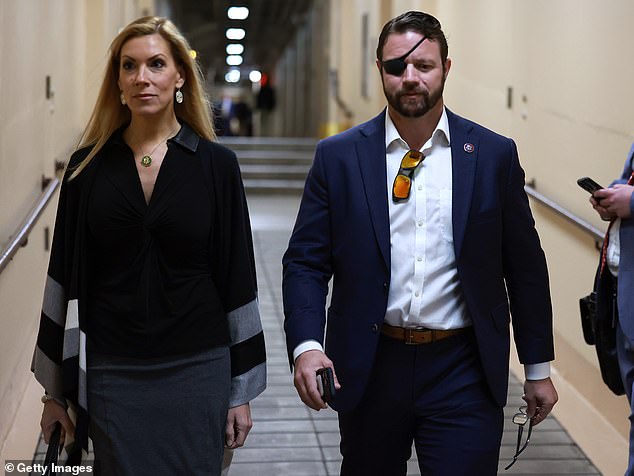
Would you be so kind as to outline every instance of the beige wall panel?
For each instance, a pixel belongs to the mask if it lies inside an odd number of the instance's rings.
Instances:
[[[587,196],[575,189],[575,179],[582,175],[590,175],[607,185],[620,171],[634,131],[634,125],[627,105],[633,105],[634,94],[627,78],[634,74],[633,62],[621,60],[632,55],[631,29],[626,22],[634,13],[634,5],[630,2],[607,2],[600,11],[596,9],[596,3],[587,1],[560,1],[556,2],[537,2],[542,9],[516,2],[518,30],[522,30],[522,47],[518,53],[525,58],[523,68],[525,79],[522,84],[518,76],[517,97],[523,93],[528,97],[522,126],[530,131],[530,140],[523,152],[524,160],[538,180],[539,190],[586,219],[596,219],[587,202]],[[589,39],[590,31],[594,37],[602,37],[602,41]]]
[[[0,4],[0,61],[5,67],[0,78],[0,204],[0,247],[4,248],[40,195],[42,176],[53,177],[55,160],[65,161],[75,147],[93,104],[102,75],[106,48],[119,29],[136,17],[138,5],[147,5],[150,0],[65,0],[3,0]],[[48,256],[44,246],[44,226],[52,229],[56,200],[55,198],[32,232],[26,247],[22,248],[0,276],[0,459],[25,457],[33,453],[38,432],[33,420],[32,403],[34,387],[29,367],[35,341]],[[46,76],[50,77],[50,96],[46,96]],[[42,406],[34,399],[38,412]]]
[[[507,107],[507,88],[512,82],[512,71],[509,66],[512,58],[512,24],[506,19],[512,15],[512,2],[500,2],[496,0],[482,0],[477,2],[460,2],[438,2],[437,14],[449,43],[449,56],[452,60],[452,65],[447,83],[445,96],[447,106],[460,115],[476,120],[497,132],[509,135],[511,127],[510,113]]]
[[[311,26],[313,37],[311,48],[311,67],[312,93],[309,99],[309,113],[312,117],[311,121],[313,127],[309,134],[313,137],[319,137],[326,128],[328,117],[329,100],[328,71],[328,59],[330,55],[331,35],[331,28],[329,20],[330,10],[329,2],[324,1],[317,3],[312,15]]]
[[[108,49],[113,38],[130,22],[147,11],[147,1],[140,2],[141,6],[134,0],[91,0],[86,3],[85,23],[87,33],[85,37],[85,60],[83,76],[84,80],[84,85],[82,103],[83,107],[82,116],[82,126],[87,122],[95,102],[102,79],[108,55]]]
[[[3,2],[2,27],[0,34],[4,39],[2,55],[3,63],[12,67],[3,69],[3,82],[0,91],[0,202],[12,205],[0,207],[0,243],[4,244],[16,228],[35,200],[41,188],[41,177],[46,156],[50,156],[52,147],[50,129],[50,105],[45,96],[45,81],[49,52],[45,45],[49,42],[47,26],[33,14],[37,1]]]
[[[383,108],[384,101],[382,93],[377,98],[377,90],[381,91],[379,74],[375,64],[375,52],[381,25],[378,16],[378,0],[348,0],[341,3],[341,18],[347,20],[337,22],[340,29],[340,43],[337,66],[340,84],[340,95],[349,108],[354,111],[354,116],[351,120],[350,126],[366,121],[375,116]],[[364,15],[367,15],[367,23],[366,38],[362,38],[362,27]],[[363,86],[364,81],[366,90],[364,95]],[[363,52],[364,41],[366,46],[365,52]]]
[[[587,360],[598,370],[594,348],[585,344],[580,324],[578,299],[582,296],[588,294],[592,288],[594,275],[598,259],[598,252],[595,248],[593,240],[568,222],[563,222],[561,218],[542,205],[533,201],[531,205],[548,263],[551,285],[554,321],[555,327],[577,354]],[[568,370],[562,370],[563,375]]]
[[[607,225],[601,221],[588,202],[589,195],[576,185],[576,178],[587,175],[607,186],[620,175],[634,134],[630,138],[623,135],[616,135],[611,132],[555,114],[532,110],[530,120],[530,139],[521,152],[528,179],[535,178],[538,190],[603,231]]]
[[[362,108],[355,93],[351,91],[351,85],[359,80],[358,67],[353,67],[359,63],[355,60],[359,56],[360,32],[359,26],[361,15],[356,12],[356,0],[349,0],[341,2],[331,2],[332,8],[331,17],[333,37],[330,67],[331,74],[336,75],[336,80],[331,82],[331,95],[338,96],[345,106],[353,111],[354,115],[351,121],[358,122]],[[346,120],[341,105],[334,101],[334,116],[331,120],[340,125],[344,123],[343,127],[337,127],[338,131],[348,127],[352,124],[344,124]]]
[[[405,12],[412,10],[418,10],[427,12],[432,14],[435,9],[434,6],[437,2],[434,0],[391,0],[392,13],[391,17],[395,17]]]

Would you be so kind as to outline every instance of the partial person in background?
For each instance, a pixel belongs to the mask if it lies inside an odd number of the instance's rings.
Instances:
[[[216,101],[213,106],[213,115],[215,132],[219,136],[230,136],[234,135],[231,129],[231,117],[233,105],[232,99],[228,96],[223,96],[221,99]]]
[[[604,241],[598,273],[597,294],[597,309],[601,315],[606,315],[616,322],[616,346],[619,366],[624,387],[631,408],[630,421],[629,454],[628,468],[625,474],[629,476],[634,475],[634,404],[632,399],[634,380],[634,221],[632,217],[634,213],[634,145],[631,146],[621,177],[612,183],[609,188],[599,190],[593,193],[590,202],[602,219],[611,222]]]
[[[443,105],[443,88],[451,67],[446,38],[436,17],[413,10],[389,21],[380,33],[376,63],[387,101],[387,109],[369,121],[319,143],[303,194],[297,220],[282,264],[286,340],[289,357],[294,366],[294,382],[301,399],[315,411],[326,407],[316,384],[316,370],[330,366],[338,377],[337,392],[331,406],[338,411],[341,439],[342,475],[405,476],[413,442],[422,475],[489,476],[497,474],[509,375],[510,325],[512,321],[518,354],[526,370],[524,423],[538,424],[548,416],[558,397],[549,376],[549,362],[554,358],[551,305],[547,267],[524,189],[524,176],[514,142],[453,113]],[[326,316],[325,308],[328,284],[332,277],[332,299]]]
[[[224,448],[241,447],[252,425],[249,402],[265,389],[265,347],[258,309],[254,259],[249,218],[237,160],[233,152],[215,143],[209,107],[199,67],[191,57],[188,43],[168,19],[144,16],[128,25],[113,39],[101,89],[78,150],[71,157],[61,190],[33,370],[45,390],[41,427],[47,442],[56,422],[86,451],[92,438],[98,475],[180,474],[220,475]],[[76,428],[69,417],[69,408],[76,412]]]
[[[253,136],[253,121],[251,108],[244,98],[240,97],[233,107],[233,116],[237,121],[237,129],[233,134],[240,136]]]

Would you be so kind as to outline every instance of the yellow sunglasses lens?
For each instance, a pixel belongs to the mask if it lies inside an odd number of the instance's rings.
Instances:
[[[393,194],[396,198],[401,199],[408,198],[411,186],[411,182],[410,178],[404,175],[400,174],[396,176],[393,187]]]
[[[419,165],[423,158],[423,154],[417,151],[410,150],[403,158],[401,164],[401,168],[408,169],[414,168]]]

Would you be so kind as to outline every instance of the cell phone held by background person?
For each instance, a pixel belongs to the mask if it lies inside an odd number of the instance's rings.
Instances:
[[[577,180],[577,184],[582,188],[591,194],[593,194],[598,190],[605,188],[592,179],[588,177],[582,177]]]
[[[318,389],[323,401],[327,403],[333,399],[335,395],[335,389],[334,378],[332,368],[326,367],[325,368],[321,368],[316,371]]]

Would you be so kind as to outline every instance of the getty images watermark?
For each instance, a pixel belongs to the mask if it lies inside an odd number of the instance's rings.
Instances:
[[[93,474],[94,463],[90,463],[81,465],[70,465],[66,466],[61,464],[53,464],[47,465],[30,461],[6,461],[4,466],[5,470],[5,476],[20,474],[26,474],[32,476],[47,476],[53,474],[67,474],[75,476],[87,476]]]

